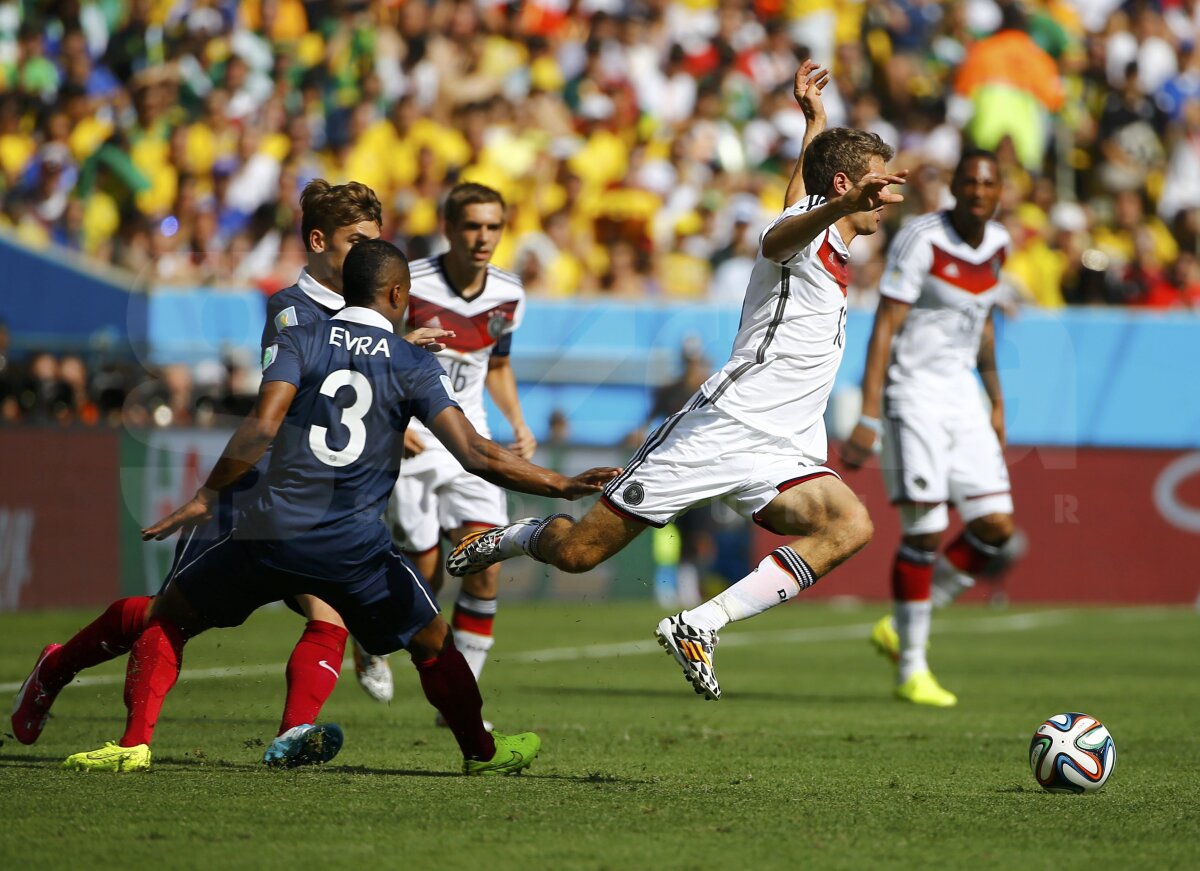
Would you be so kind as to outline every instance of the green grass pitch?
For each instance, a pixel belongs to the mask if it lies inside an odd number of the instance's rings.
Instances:
[[[952,610],[936,616],[931,658],[938,676],[961,696],[954,710],[916,709],[890,699],[890,670],[864,640],[879,608],[791,605],[725,631],[716,662],[726,696],[718,704],[700,700],[649,636],[660,611],[650,604],[544,604],[502,605],[497,625],[499,642],[484,677],[485,712],[503,730],[536,729],[545,743],[533,771],[519,778],[463,779],[452,738],[434,720],[406,658],[396,656],[397,698],[389,708],[372,702],[357,688],[349,664],[324,718],[342,724],[348,740],[340,756],[327,768],[277,772],[260,769],[262,743],[273,737],[283,696],[282,665],[302,625],[287,611],[264,611],[240,629],[208,633],[188,647],[184,678],[165,705],[151,773],[117,776],[59,771],[62,757],[120,736],[122,659],[89,673],[92,682],[64,690],[39,745],[24,748],[7,735],[0,750],[0,866],[7,868],[449,868],[489,869],[779,868],[1200,868],[1200,640],[1195,612],[1168,609]],[[1032,731],[1046,716],[1071,709],[1101,717],[1115,738],[1119,762],[1105,790],[1085,796],[1045,795],[1029,773],[1026,753]],[[45,642],[66,639],[90,613],[0,615],[0,681],[10,693]]]

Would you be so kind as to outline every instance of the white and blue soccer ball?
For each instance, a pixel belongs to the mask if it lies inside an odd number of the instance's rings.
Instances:
[[[1050,717],[1037,728],[1030,746],[1030,766],[1037,781],[1045,790],[1055,793],[1084,793],[1100,789],[1110,777],[1116,762],[1115,744],[1106,727],[1097,718],[1081,713],[1062,713]]]

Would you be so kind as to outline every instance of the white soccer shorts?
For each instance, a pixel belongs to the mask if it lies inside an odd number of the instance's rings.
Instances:
[[[439,545],[441,533],[467,525],[504,526],[509,520],[506,495],[502,489],[466,471],[449,452],[439,448],[430,448],[416,457],[403,461],[400,474],[387,510],[387,516],[394,540],[401,549],[410,553],[422,553]]]
[[[1008,471],[999,441],[982,404],[953,408],[923,408],[906,405],[900,413],[889,409],[885,414],[881,466],[891,502],[900,503],[902,524],[906,534],[920,534],[944,531],[950,523],[946,503],[953,503],[964,523],[993,513],[1012,514],[1013,508]]]
[[[698,393],[684,410],[672,416],[651,433],[620,476],[604,488],[604,502],[618,514],[661,528],[687,509],[719,498],[740,514],[761,523],[756,515],[781,493],[809,479],[837,474],[823,465],[824,460],[803,455],[788,440],[756,430],[728,416]]]

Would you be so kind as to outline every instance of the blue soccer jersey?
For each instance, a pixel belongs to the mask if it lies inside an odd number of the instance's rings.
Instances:
[[[341,296],[318,282],[303,268],[295,284],[272,295],[267,301],[267,316],[261,339],[261,351],[265,352],[285,329],[296,326],[325,320],[344,307],[344,301]]]
[[[254,540],[265,564],[290,572],[334,580],[357,580],[380,570],[390,551],[390,535],[381,517],[399,472],[403,434],[412,416],[428,423],[448,406],[457,407],[446,374],[435,358],[395,335],[388,320],[371,309],[353,307],[342,310],[330,320],[286,329],[264,352],[264,381],[285,381],[299,388],[274,444],[266,481],[253,505],[238,518],[239,537]]]

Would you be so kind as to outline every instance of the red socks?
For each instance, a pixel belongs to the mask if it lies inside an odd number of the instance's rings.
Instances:
[[[983,543],[964,528],[962,532],[945,550],[945,557],[957,570],[973,578],[985,574],[988,567],[1000,552],[1000,548]]]
[[[461,592],[456,599],[451,625],[455,632],[464,631],[490,638],[493,633],[493,625],[497,609],[497,599],[480,599]]]
[[[442,715],[455,737],[465,758],[475,760],[490,760],[496,753],[493,737],[484,727],[481,714],[482,700],[475,678],[461,652],[449,641],[439,656],[425,661],[415,663],[426,698]]]
[[[923,551],[902,544],[897,551],[893,566],[892,577],[893,599],[898,602],[926,601],[930,599],[934,564],[936,557],[935,553]]]
[[[146,627],[147,615],[152,598],[147,595],[116,600],[97,618],[78,632],[59,649],[48,657],[41,670],[41,680],[49,689],[60,689],[70,683],[79,672],[115,658],[130,651],[138,637]]]
[[[153,618],[131,648],[125,686],[125,701],[128,712],[126,730],[119,743],[123,748],[150,743],[165,696],[174,685],[179,675],[185,638],[180,628],[171,622]]]
[[[287,696],[278,734],[282,734],[295,726],[314,723],[324,704],[334,690],[341,670],[348,634],[345,628],[321,620],[313,620],[308,622],[289,659],[286,670]]]

